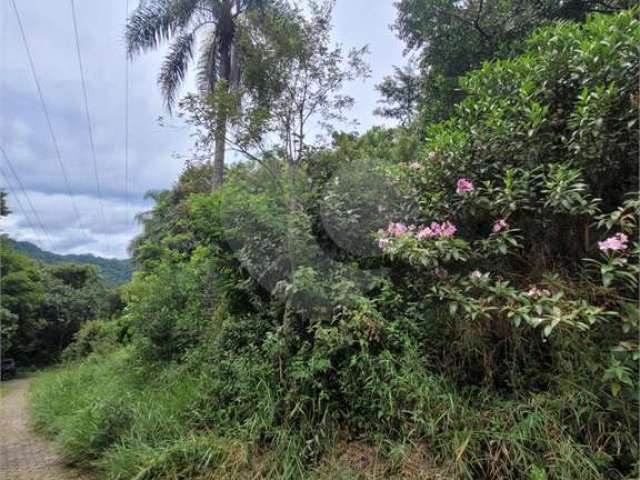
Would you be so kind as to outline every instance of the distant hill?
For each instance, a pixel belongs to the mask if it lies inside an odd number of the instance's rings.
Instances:
[[[131,278],[132,270],[131,263],[128,259],[124,260],[116,259],[108,259],[88,254],[77,255],[73,254],[63,255],[50,252],[43,250],[36,245],[25,241],[18,241],[8,238],[10,245],[17,251],[27,256],[47,264],[66,263],[74,263],[95,265],[100,269],[102,276],[107,284],[111,286],[117,286],[128,282]]]

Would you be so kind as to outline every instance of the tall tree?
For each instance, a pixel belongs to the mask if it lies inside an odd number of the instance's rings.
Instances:
[[[243,99],[242,115],[234,120],[234,146],[252,159],[257,159],[268,152],[274,153],[289,166],[301,165],[314,143],[312,133],[320,134],[322,130],[332,133],[336,123],[348,121],[344,113],[354,104],[354,99],[341,91],[348,82],[364,79],[369,75],[370,69],[364,58],[367,53],[367,47],[344,50],[342,46],[331,43],[331,19],[335,0],[309,1],[307,10],[291,9],[287,18],[261,19],[263,35],[258,39],[252,38],[249,43],[244,35],[242,45],[246,56],[252,59],[245,84],[248,92]],[[268,85],[263,84],[258,80],[267,78]]]
[[[381,83],[375,87],[383,97],[377,102],[381,105],[373,112],[377,115],[398,120],[402,125],[406,125],[413,119],[419,104],[420,98],[420,78],[417,74],[413,65],[409,64],[403,68],[395,67],[393,76],[386,76]]]
[[[483,61],[498,57],[507,57],[515,50],[514,46],[536,28],[555,20],[563,19],[581,21],[590,12],[613,12],[630,7],[635,4],[635,0],[507,0],[501,1],[473,0],[398,0],[396,4],[398,15],[395,27],[399,37],[406,43],[407,51],[418,52],[422,80],[421,112],[427,121],[436,121],[445,118],[451,113],[453,105],[463,98],[456,79],[480,65]],[[391,102],[397,90],[402,88],[407,79],[400,78],[395,80],[396,88],[390,88],[389,82],[382,84],[388,92],[381,89],[381,93]]]
[[[0,217],[5,216],[6,216],[10,213],[11,213],[8,207],[7,202],[7,193],[4,191],[0,190]]]
[[[158,80],[167,106],[170,112],[175,103],[178,89],[184,80],[189,66],[196,55],[199,87],[202,92],[208,94],[219,93],[222,98],[238,87],[240,77],[241,61],[236,43],[238,24],[247,13],[260,9],[273,2],[269,0],[151,0],[141,2],[129,19],[126,28],[126,37],[129,55],[133,56],[149,50],[157,49],[163,42],[170,42],[169,49],[159,74]],[[214,189],[222,184],[224,176],[225,142],[229,111],[221,106],[216,110],[215,127],[215,145],[212,184]],[[199,44],[199,53],[194,56],[194,50]]]

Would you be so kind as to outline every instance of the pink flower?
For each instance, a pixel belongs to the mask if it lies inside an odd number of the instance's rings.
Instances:
[[[437,153],[432,151],[433,152],[429,152],[427,159],[432,162],[436,161],[438,159],[438,155]]]
[[[622,233],[619,233],[601,242],[598,242],[599,249],[604,252],[611,250],[612,251],[617,251],[626,249],[627,247],[628,238],[626,234]]]
[[[457,227],[450,222],[447,221],[440,225],[440,236],[445,237],[445,238],[452,237],[457,231]]]
[[[388,238],[380,238],[378,241],[378,245],[381,250],[384,250],[389,246],[390,242]]]
[[[448,221],[440,224],[436,222],[432,222],[430,226],[420,229],[416,237],[421,240],[429,238],[433,238],[438,237],[447,238],[452,236],[456,233],[457,229],[452,223]]]
[[[422,165],[421,164],[417,162],[414,162],[410,164],[409,167],[411,170],[418,171],[422,169]]]
[[[388,233],[399,238],[407,233],[408,229],[406,225],[402,223],[390,223],[388,229]]]
[[[492,230],[494,234],[499,232],[505,229],[509,226],[505,219],[501,218],[501,219],[496,220],[493,226]]]
[[[457,194],[462,195],[466,193],[472,192],[474,190],[474,186],[472,182],[469,180],[465,178],[460,178],[457,182],[457,188],[456,190]]]
[[[478,270],[475,270],[469,274],[470,277],[474,279],[477,279],[482,277],[482,273]]]
[[[419,231],[417,235],[417,238],[421,240],[428,238],[432,238],[436,236],[430,227],[425,227]]]

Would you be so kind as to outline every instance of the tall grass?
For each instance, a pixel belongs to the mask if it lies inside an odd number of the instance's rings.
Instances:
[[[196,432],[197,413],[193,408],[197,395],[199,382],[196,377],[170,369],[149,373],[137,368],[128,349],[121,349],[107,356],[95,356],[85,362],[59,370],[44,373],[38,380],[31,392],[32,417],[37,428],[54,439],[69,462],[96,468],[112,479],[191,478],[190,473],[193,469],[207,470],[225,462],[228,456],[237,454],[239,447],[230,443],[223,443],[208,431]]]
[[[462,391],[444,379],[429,373],[409,354],[391,378],[370,376],[359,392],[373,409],[363,414],[371,416],[367,430],[347,423],[336,410],[327,411],[327,422],[294,423],[277,415],[281,394],[266,382],[243,383],[239,371],[229,375],[225,386],[238,399],[261,398],[260,402],[236,405],[238,410],[245,412],[244,420],[228,415],[234,405],[222,404],[220,380],[213,380],[210,365],[204,363],[199,371],[171,365],[151,371],[138,368],[130,350],[125,348],[106,356],[94,356],[84,362],[41,375],[30,392],[35,426],[56,440],[69,462],[95,468],[107,478],[120,480],[246,478],[380,479],[384,478],[511,479],[569,479],[634,478],[635,472],[620,470],[619,465],[632,463],[638,445],[631,425],[622,426],[614,408],[583,386],[565,382],[561,391],[538,393],[525,398],[502,398],[489,391],[479,389]]]

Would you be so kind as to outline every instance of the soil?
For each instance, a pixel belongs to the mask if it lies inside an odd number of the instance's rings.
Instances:
[[[65,465],[62,458],[49,443],[44,440],[30,428],[27,394],[31,380],[27,378],[14,380],[2,383],[2,396],[0,400],[0,479],[5,480],[91,480],[88,475]]]

